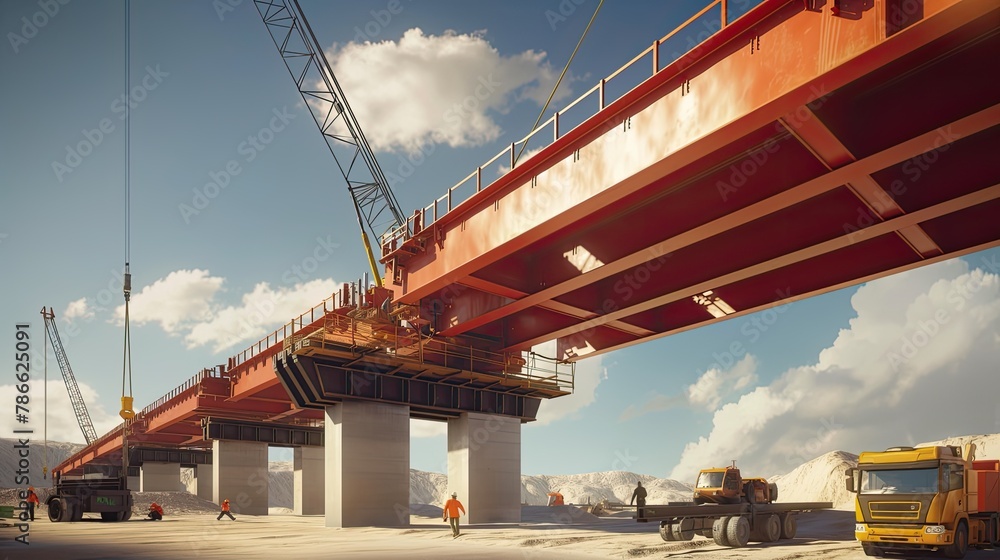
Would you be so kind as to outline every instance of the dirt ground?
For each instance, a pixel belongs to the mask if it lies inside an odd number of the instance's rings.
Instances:
[[[169,515],[160,523],[133,519],[125,523],[103,523],[95,518],[76,523],[51,523],[40,516],[30,526],[28,547],[14,541],[16,529],[0,528],[0,560],[31,559],[164,559],[187,558],[266,559],[276,558],[301,560],[334,557],[372,559],[395,558],[549,560],[579,558],[810,560],[859,560],[866,557],[853,537],[853,512],[832,510],[801,514],[796,539],[765,545],[755,543],[743,549],[727,549],[699,536],[687,543],[670,543],[660,540],[656,524],[640,524],[627,517],[596,518],[567,509],[556,513],[545,507],[525,507],[519,525],[463,526],[460,538],[452,539],[448,526],[438,518],[412,515],[410,528],[325,528],[323,516],[239,516],[237,521],[216,521],[214,513]],[[997,551],[974,551],[966,557],[971,560],[1000,559]]]

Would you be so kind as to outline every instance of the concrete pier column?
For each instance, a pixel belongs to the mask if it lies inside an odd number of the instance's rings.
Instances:
[[[213,440],[212,489],[213,501],[220,504],[223,499],[229,499],[233,514],[268,515],[268,486],[269,482],[268,463],[268,447],[267,443],[235,441]]]
[[[181,481],[179,463],[160,463],[147,461],[140,467],[139,488],[140,492],[161,491],[183,491],[184,487]]]
[[[127,486],[131,491],[136,492],[140,491],[141,487],[141,480],[140,476],[127,476]]]
[[[294,495],[293,512],[297,515],[320,515],[324,513],[325,507],[325,472],[324,467],[325,449],[321,447],[296,447],[293,452],[293,487]]]
[[[214,500],[213,468],[213,464],[200,464],[195,467],[196,490],[196,494],[199,498],[210,501]]]
[[[409,438],[409,406],[371,402],[349,402],[325,407],[325,518],[327,527],[354,527],[365,526],[396,527],[409,525],[409,463],[410,459]]]
[[[448,420],[448,493],[457,492],[459,500],[464,504],[468,513],[468,523],[486,523],[519,522],[521,511],[520,501],[521,493],[521,451],[520,420],[515,418],[477,413],[462,413],[460,417]]]

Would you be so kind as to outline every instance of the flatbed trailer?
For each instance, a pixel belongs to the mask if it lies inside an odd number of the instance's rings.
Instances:
[[[659,532],[664,541],[690,541],[696,534],[710,538],[721,546],[737,548],[746,546],[748,542],[771,542],[794,538],[797,530],[796,514],[807,511],[833,508],[832,502],[810,502],[767,504],[695,504],[691,502],[644,506],[637,511],[637,522],[659,522]]]
[[[62,522],[81,521],[85,512],[100,513],[103,521],[127,521],[132,515],[133,499],[125,477],[64,477],[56,476],[56,484],[52,493],[46,500],[49,521]]]

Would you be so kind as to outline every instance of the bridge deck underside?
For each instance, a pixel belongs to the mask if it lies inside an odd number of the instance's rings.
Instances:
[[[698,139],[704,155],[685,163],[681,150],[635,174],[642,182],[624,194],[610,187],[596,196],[583,183],[564,185],[561,192],[571,198],[577,191],[588,195],[523,233],[510,233],[513,241],[484,248],[476,239],[503,238],[497,231],[524,232],[522,209],[520,215],[502,212],[504,194],[484,211],[485,203],[439,227],[436,243],[412,256],[399,253],[397,262],[406,265],[400,299],[421,303],[421,314],[446,336],[465,333],[501,341],[501,347],[515,351],[558,339],[559,358],[579,359],[1000,244],[1000,165],[995,164],[995,148],[1000,145],[1000,81],[983,79],[983,71],[1000,58],[1000,9],[976,2],[957,3],[957,9],[981,11],[945,31],[940,31],[959,12],[946,10],[922,35],[919,23]],[[571,151],[549,157],[543,168],[527,171],[542,185],[546,166],[565,165]],[[678,111],[685,102],[670,81],[663,83]],[[630,157],[621,141],[622,152],[604,154],[603,166]],[[798,48],[791,38],[775,46],[761,33],[762,44],[784,51]],[[490,231],[475,229],[477,213],[491,213]],[[733,75],[729,86],[750,80],[749,92],[766,84],[752,84],[753,74]],[[655,143],[659,134],[669,143],[670,122],[642,140]],[[637,119],[651,105],[630,109]],[[690,108],[693,118],[712,107]],[[604,142],[604,151],[615,151],[614,139]],[[690,75],[693,92],[700,78]]]

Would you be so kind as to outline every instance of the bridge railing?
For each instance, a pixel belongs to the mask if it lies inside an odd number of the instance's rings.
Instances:
[[[443,217],[477,193],[489,187],[517,165],[530,158],[536,151],[548,146],[589,119],[674,61],[695,49],[702,42],[731,23],[735,15],[740,17],[764,0],[712,0],[687,20],[658,40],[617,70],[601,80],[586,92],[560,110],[521,139],[512,143],[488,161],[478,167],[437,199],[409,217],[406,223],[385,233],[380,240],[383,256],[391,254],[410,238]],[[661,57],[661,47],[685,31],[692,31],[696,24],[703,26],[697,42],[690,39],[686,50],[673,52],[672,57]],[[525,151],[529,141],[544,131],[548,140],[533,151]],[[616,83],[614,88],[608,88],[616,80],[621,80],[635,78],[623,87]],[[645,63],[646,71],[638,74],[629,71],[641,67]],[[571,110],[589,107],[582,116]],[[711,13],[717,8],[718,14]]]
[[[139,416],[144,416],[153,410],[165,404],[169,401],[191,388],[196,386],[203,380],[207,378],[222,378],[228,376],[219,368],[206,368],[184,382],[168,393],[162,396],[145,407],[139,412]]]

